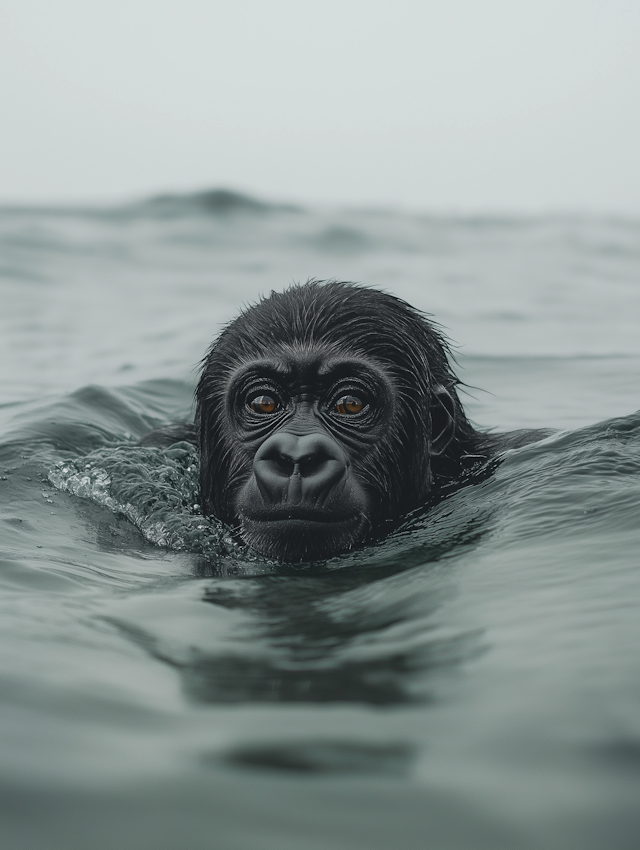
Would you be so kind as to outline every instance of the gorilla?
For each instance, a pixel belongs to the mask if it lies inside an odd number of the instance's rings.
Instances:
[[[204,514],[213,516],[230,526],[245,543],[265,556],[291,562],[325,559],[382,537],[410,511],[429,505],[472,469],[500,451],[540,439],[541,433],[528,431],[497,435],[475,430],[465,415],[456,390],[460,382],[452,371],[447,343],[431,322],[420,312],[397,297],[353,283],[312,281],[269,295],[244,311],[224,329],[205,355],[196,394],[195,424],[160,429],[142,440],[141,445],[167,445],[184,438],[199,446],[201,502]]]

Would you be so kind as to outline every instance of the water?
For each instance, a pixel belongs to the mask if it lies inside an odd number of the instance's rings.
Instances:
[[[590,217],[463,218],[374,210],[298,209],[217,195],[98,209],[4,209],[0,211],[0,498],[2,533],[0,560],[1,844],[13,848],[324,850],[330,848],[629,848],[637,846],[640,823],[640,413],[640,220]],[[134,441],[154,427],[190,416],[197,363],[220,326],[257,295],[310,276],[359,280],[389,290],[434,315],[454,340],[469,413],[482,426],[557,428],[545,441],[510,453],[425,517],[415,517],[383,544],[323,564],[283,567],[240,551],[223,529],[197,513],[196,458],[187,445],[167,451],[137,449]]]

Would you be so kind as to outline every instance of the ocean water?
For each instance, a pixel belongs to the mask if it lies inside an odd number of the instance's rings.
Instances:
[[[217,192],[98,208],[2,208],[0,217],[0,843],[9,850],[201,850],[377,850],[425,848],[636,848],[640,840],[640,412],[640,219],[591,216],[463,217],[384,210],[298,208]],[[136,448],[135,441],[156,426],[190,417],[198,361],[221,326],[258,295],[310,277],[355,280],[395,293],[434,316],[452,340],[468,413],[483,428],[554,428],[552,437],[505,455],[425,516],[415,516],[383,543],[318,565],[284,566],[243,553],[220,526],[197,512],[197,455],[185,444],[166,450]]]

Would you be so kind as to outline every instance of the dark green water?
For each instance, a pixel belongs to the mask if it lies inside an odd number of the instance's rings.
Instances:
[[[466,219],[366,211],[294,210],[216,197],[107,210],[0,210],[0,525],[0,842],[7,848],[293,850],[420,848],[636,848],[640,831],[640,420],[640,221],[590,218]],[[482,426],[557,428],[554,437],[509,454],[426,516],[414,518],[381,545],[321,564],[287,568],[249,555],[194,509],[197,458],[184,446],[165,451],[135,448],[136,440],[156,425],[189,416],[196,364],[219,327],[247,299],[307,276],[351,278],[386,288],[437,316],[457,342],[462,376],[471,387],[466,406]]]

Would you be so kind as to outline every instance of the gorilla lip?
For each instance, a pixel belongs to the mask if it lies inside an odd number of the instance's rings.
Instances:
[[[273,507],[257,511],[252,511],[251,515],[241,512],[241,519],[251,522],[299,522],[325,524],[345,524],[357,519],[356,515],[323,509],[312,508],[303,506]]]

